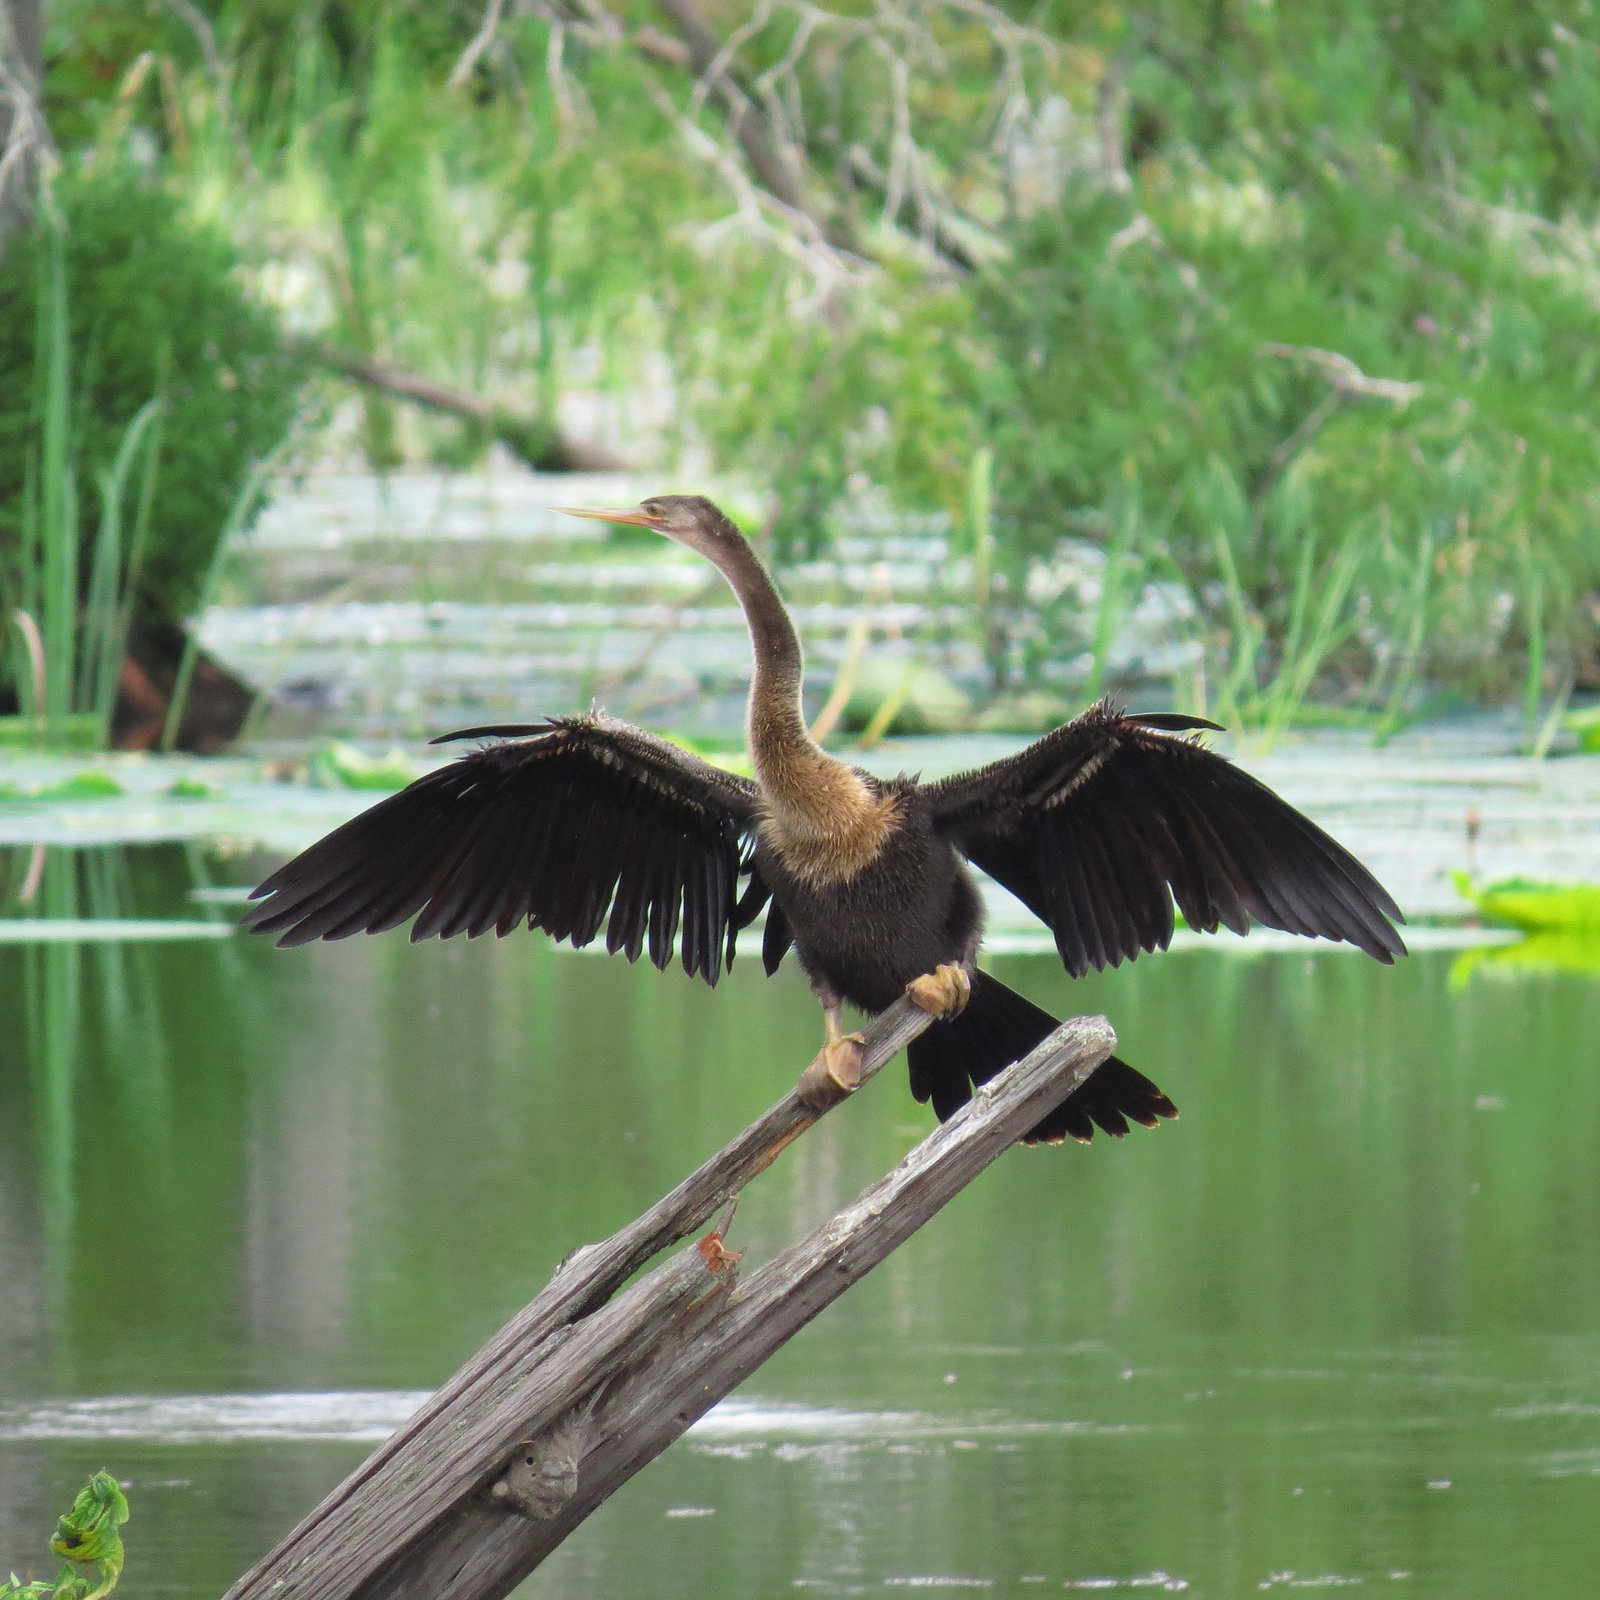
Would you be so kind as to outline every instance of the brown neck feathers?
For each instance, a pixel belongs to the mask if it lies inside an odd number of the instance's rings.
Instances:
[[[802,703],[803,660],[797,634],[773,582],[748,542],[738,536],[720,541],[715,561],[740,600],[752,638],[754,670],[748,706],[748,735],[751,758],[771,817],[773,845],[807,876],[830,880],[854,875],[881,843],[893,814],[893,805],[874,793],[850,767],[820,749],[807,732]]]

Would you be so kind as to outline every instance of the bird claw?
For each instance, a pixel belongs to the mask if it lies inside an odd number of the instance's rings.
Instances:
[[[920,975],[906,986],[905,994],[916,1005],[936,1018],[950,1021],[964,1009],[971,995],[971,977],[963,966],[947,962],[937,967],[934,972]]]
[[[846,1035],[825,1045],[801,1076],[796,1091],[801,1101],[813,1109],[824,1109],[851,1093],[861,1084],[865,1036],[859,1032]]]

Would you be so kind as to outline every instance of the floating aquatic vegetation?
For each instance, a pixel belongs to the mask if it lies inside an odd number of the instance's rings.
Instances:
[[[1600,940],[1600,885],[1551,883],[1519,878],[1504,879],[1485,886],[1474,886],[1468,874],[1459,871],[1452,876],[1458,892],[1492,921],[1529,930],[1588,930],[1591,937]]]
[[[1568,731],[1577,735],[1580,751],[1600,754],[1600,705],[1569,712],[1562,718],[1562,725]]]
[[[1453,877],[1458,892],[1477,907],[1491,921],[1523,930],[1527,936],[1517,942],[1465,951],[1452,966],[1450,981],[1453,988],[1465,985],[1480,967],[1524,971],[1531,970],[1564,971],[1600,976],[1600,885],[1544,883],[1515,878],[1475,887],[1466,873],[1457,872]]]
[[[88,768],[54,784],[44,786],[35,792],[34,798],[44,800],[66,800],[115,798],[124,795],[124,788],[115,778],[102,771]]]
[[[754,777],[754,770],[748,754],[742,747],[727,747],[716,742],[694,738],[680,731],[666,731],[661,736],[717,768],[746,777]]]
[[[1481,967],[1504,972],[1561,971],[1600,977],[1600,930],[1546,930],[1533,933],[1513,943],[1477,947],[1463,952],[1452,965],[1449,981],[1452,988],[1462,988]]]
[[[183,799],[203,799],[220,797],[225,792],[217,786],[189,776],[180,776],[163,792],[167,797]]]
[[[13,802],[105,799],[121,797],[125,792],[123,786],[108,773],[93,769],[86,769],[58,782],[27,790],[12,784],[0,784],[0,802]]]
[[[404,788],[419,775],[417,768],[401,750],[395,747],[382,757],[370,757],[348,743],[334,741],[316,749],[309,761],[310,783],[316,787],[388,791]]]
[[[842,724],[847,731],[860,733],[868,744],[890,733],[953,732],[965,728],[972,718],[972,700],[950,677],[931,666],[913,659],[882,656],[865,658],[857,668],[851,693],[843,711]]]

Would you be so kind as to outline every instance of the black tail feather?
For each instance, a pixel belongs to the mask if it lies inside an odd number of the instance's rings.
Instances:
[[[970,1099],[972,1090],[1027,1054],[1059,1024],[1054,1017],[986,973],[975,972],[970,1002],[954,1020],[934,1024],[913,1041],[908,1050],[912,1092],[918,1101],[930,1101],[943,1122]],[[1068,1137],[1088,1143],[1096,1127],[1115,1139],[1127,1134],[1129,1121],[1153,1128],[1161,1118],[1177,1117],[1176,1107],[1154,1083],[1113,1055],[1084,1083],[1024,1136],[1024,1143],[1059,1143]]]

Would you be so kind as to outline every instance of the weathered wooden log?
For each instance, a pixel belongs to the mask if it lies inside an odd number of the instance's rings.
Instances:
[[[234,1600],[486,1600],[506,1594],[592,1511],[836,1297],[878,1263],[1100,1064],[1116,1043],[1104,1018],[1082,1018],[1063,1024],[1026,1059],[1004,1072],[835,1219],[737,1283],[737,1262],[716,1231],[619,1294],[617,1288],[646,1260],[699,1227],[820,1115],[791,1093],[654,1207],[610,1239],[574,1252],[545,1288],[399,1431],[228,1592]],[[868,1028],[864,1078],[874,1073],[930,1022],[910,1002],[901,1002]]]

